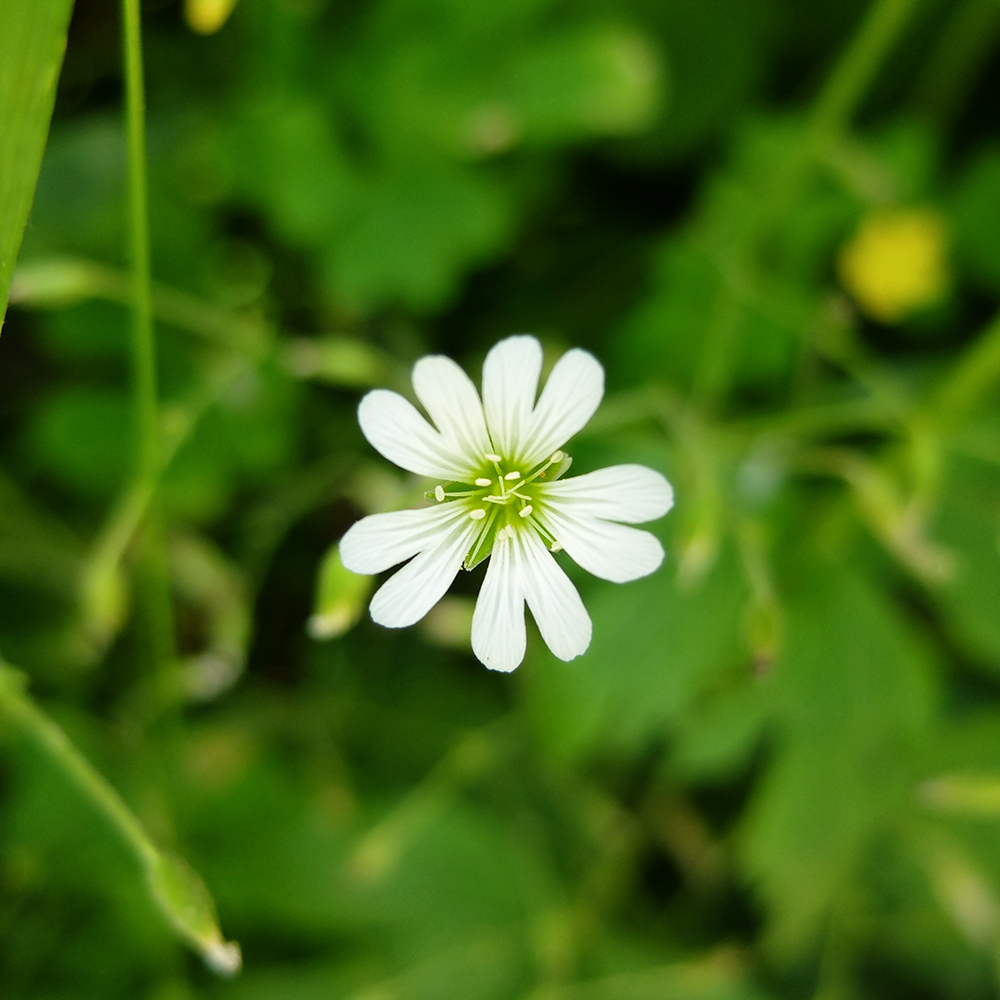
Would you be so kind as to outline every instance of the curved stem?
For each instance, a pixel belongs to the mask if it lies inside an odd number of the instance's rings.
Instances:
[[[998,314],[973,346],[966,352],[940,386],[930,407],[929,422],[940,430],[953,426],[972,410],[981,401],[982,397],[1000,381],[1000,314]]]
[[[32,701],[25,691],[22,677],[10,668],[0,664],[0,717],[5,717],[32,739],[76,786],[81,793],[108,819],[144,868],[154,863],[159,853],[138,820],[111,785],[83,756],[69,740],[61,728]]]
[[[919,0],[875,0],[845,52],[829,77],[814,106],[811,124],[811,139],[814,152],[820,152],[833,145],[845,129],[881,65]]]
[[[218,926],[214,904],[200,877],[181,860],[160,850],[151,839],[138,819],[114,788],[90,763],[70,741],[64,732],[27,694],[24,675],[0,661],[0,720],[10,723],[39,747],[49,759],[74,785],[84,798],[106,818],[133,855],[144,875],[153,902],[178,933],[201,953],[206,962],[214,971],[228,975],[240,970],[241,960],[238,944],[225,941]]]

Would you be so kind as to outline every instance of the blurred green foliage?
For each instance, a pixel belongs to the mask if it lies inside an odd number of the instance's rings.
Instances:
[[[162,492],[178,654],[166,677],[152,672],[140,545],[150,499],[135,481],[127,340],[126,175],[117,3],[77,0],[50,136],[0,347],[0,650],[162,845],[191,861],[213,893],[224,931],[244,946],[243,976],[216,981],[171,936],[128,855],[48,759],[0,728],[0,993],[5,999],[292,1000],[849,1000],[856,997],[986,1000],[997,995],[1000,922],[1000,161],[995,115],[997,0],[822,0],[240,0],[221,27],[211,0],[149,2],[145,18],[152,237],[165,461]],[[488,674],[467,651],[468,612],[483,570],[463,578],[422,628],[388,633],[361,613],[371,581],[346,575],[333,546],[357,516],[419,503],[424,487],[375,456],[355,424],[359,394],[377,384],[408,392],[409,366],[424,352],[448,352],[474,373],[492,342],[519,329],[538,333],[549,356],[581,343],[606,364],[610,395],[571,448],[577,472],[631,460],[662,470],[676,486],[677,509],[658,526],[669,558],[657,575],[620,588],[571,572],[595,621],[591,650],[563,664],[532,634],[526,661],[513,677]],[[839,261],[846,248],[885,214],[939,219],[947,290],[918,288],[880,317]],[[913,257],[905,236],[860,259],[872,281]]]

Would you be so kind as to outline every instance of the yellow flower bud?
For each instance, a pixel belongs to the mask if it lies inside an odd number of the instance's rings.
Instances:
[[[838,272],[844,287],[853,297],[861,311],[872,319],[888,324],[898,323],[914,312],[938,302],[946,293],[950,282],[946,260],[946,228],[944,218],[933,208],[880,210],[864,217],[853,237],[843,248],[838,259]]]
[[[190,28],[197,33],[206,35],[214,33],[220,29],[228,18],[236,4],[237,0],[185,0],[184,9],[185,20]]]

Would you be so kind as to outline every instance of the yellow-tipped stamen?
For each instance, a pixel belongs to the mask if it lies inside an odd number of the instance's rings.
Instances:
[[[529,484],[541,475],[545,473],[551,466],[562,462],[567,457],[565,453],[560,450],[555,452],[547,462],[541,466],[529,477],[518,485],[524,486]]]

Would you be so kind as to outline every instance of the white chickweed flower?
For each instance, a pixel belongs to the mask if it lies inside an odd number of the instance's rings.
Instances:
[[[562,549],[583,568],[602,579],[622,583],[654,572],[663,560],[663,547],[652,534],[616,522],[641,523],[662,517],[674,503],[671,486],[659,473],[638,464],[620,465],[561,480],[571,460],[560,448],[593,416],[604,394],[604,370],[587,351],[572,349],[558,361],[536,403],[543,351],[534,336],[514,336],[495,344],[484,362],[482,401],[470,377],[452,360],[443,356],[425,356],[413,366],[413,388],[434,427],[403,396],[388,390],[372,390],[359,404],[359,423],[366,438],[382,455],[407,471],[439,481],[427,495],[431,506],[368,516],[351,527],[339,545],[344,566],[359,574],[375,574],[410,560],[378,589],[369,606],[373,620],[386,627],[406,627],[422,619],[446,592],[460,568],[470,569],[491,555],[472,621],[472,646],[477,657],[489,668],[509,672],[521,664],[526,647],[525,600],[547,645],[557,657],[568,661],[586,651],[593,627],[579,594],[551,553]]]

